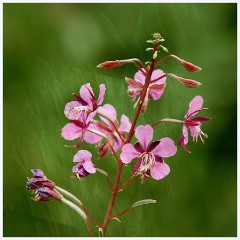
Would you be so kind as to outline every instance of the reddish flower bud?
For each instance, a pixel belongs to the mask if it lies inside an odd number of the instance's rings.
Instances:
[[[201,83],[194,80],[184,78],[180,77],[177,79],[177,80],[183,84],[187,87],[193,88],[196,87],[203,85]]]
[[[185,68],[187,70],[191,72],[197,72],[203,69],[189,62],[182,60],[180,61],[181,63]]]
[[[102,63],[97,66],[97,68],[109,68],[120,67],[125,64],[120,62],[121,61],[115,60],[117,61],[107,61]]]
[[[133,63],[135,61],[139,61],[139,59],[133,58],[131,59],[118,60],[112,61],[107,61],[102,63],[97,66],[99,68],[111,68],[120,67],[124,65],[125,64],[129,63]]]

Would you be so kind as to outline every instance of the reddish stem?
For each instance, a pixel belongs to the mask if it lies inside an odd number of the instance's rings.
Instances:
[[[140,113],[149,85],[151,80],[151,76],[154,69],[155,61],[153,58],[151,62],[150,68],[147,73],[147,74],[144,87],[142,92],[140,101],[136,112],[132,124],[126,143],[129,143],[131,140],[134,134],[134,130]],[[112,194],[107,212],[105,218],[102,228],[102,231],[103,235],[104,235],[107,229],[108,224],[111,219],[111,215],[115,201],[118,191],[118,186],[120,181],[123,164],[122,162],[118,162],[118,168],[115,180]],[[154,52],[156,51],[157,47],[156,45],[154,48]]]
[[[95,220],[92,216],[82,204],[81,207],[86,214],[92,221],[97,227],[101,228],[100,224]]]
[[[94,237],[89,223],[87,219],[86,220],[86,224],[90,237]]]
[[[118,192],[119,192],[127,186],[137,175],[135,175],[137,174],[133,175],[121,186],[118,190]]]
[[[122,212],[116,215],[110,217],[111,219],[116,218],[121,216],[133,208],[131,207],[128,208]]]

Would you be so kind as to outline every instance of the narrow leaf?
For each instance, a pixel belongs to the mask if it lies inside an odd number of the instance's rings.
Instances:
[[[156,202],[158,201],[151,199],[146,199],[138,201],[133,204],[132,203],[132,208],[147,204],[157,203]]]

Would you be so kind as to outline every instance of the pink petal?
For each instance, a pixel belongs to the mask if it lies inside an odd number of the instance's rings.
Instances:
[[[126,115],[122,114],[120,122],[120,126],[118,130],[120,131],[118,132],[129,132],[131,128],[131,124],[128,117]]]
[[[96,110],[92,112],[87,116],[86,123],[87,124],[91,122],[97,113],[97,110]]]
[[[75,156],[74,155],[73,162],[80,162],[80,163],[84,161],[91,161],[92,155],[89,151],[85,150],[79,150]]]
[[[113,148],[116,153],[117,151],[121,146],[122,144],[122,141],[117,139],[116,138]]]
[[[82,86],[81,85],[80,91],[80,95],[83,100],[88,104],[88,106],[92,107],[92,102],[91,100],[93,95],[94,97],[94,94],[90,85],[90,83],[88,83],[86,84]]]
[[[168,165],[165,163],[163,163],[155,162],[153,167],[150,170],[151,177],[157,180],[163,179],[165,177],[170,173],[170,169]]]
[[[186,115],[185,114],[185,119],[188,118],[189,115],[193,116],[197,114],[199,112],[196,110],[200,110],[202,108],[203,102],[203,98],[201,96],[197,96],[193,98],[189,104],[189,109]],[[191,113],[196,112],[193,114]]]
[[[134,79],[134,80],[142,84],[143,86],[145,83],[145,77],[141,71],[140,70],[135,74]],[[141,69],[144,71],[145,71],[143,68]]]
[[[201,127],[198,126],[196,127],[189,127],[191,135],[193,138],[197,138],[200,134],[199,133],[199,128]]]
[[[184,139],[184,144],[187,145],[188,141],[188,131],[186,126],[184,124],[182,131]]]
[[[140,168],[142,160],[140,160],[142,159],[138,160],[136,164],[134,165],[133,172],[134,173]]]
[[[150,92],[149,92],[153,99],[156,100],[161,99],[159,98],[163,95],[164,91],[164,88],[160,90],[155,90],[157,89],[150,88]]]
[[[94,164],[90,161],[86,161],[82,163],[84,169],[89,173],[96,173],[96,168]]]
[[[86,132],[85,130],[84,137],[84,141],[86,141],[86,142],[91,144],[95,144],[101,141],[102,139],[102,137],[91,132],[87,130]],[[99,128],[97,128],[94,124],[90,124],[89,127],[89,128],[100,131]]]
[[[125,144],[122,148],[122,153],[120,154],[120,158],[123,163],[127,164],[131,162],[132,160],[140,155],[139,152],[136,151],[132,144],[128,143],[129,144]]]
[[[102,106],[104,107],[99,107],[97,111],[99,111],[97,112],[113,122],[116,120],[116,116],[117,116],[116,110],[113,106],[109,104],[105,104],[105,105]]]
[[[74,120],[79,117],[80,113],[79,111],[74,111],[74,108],[77,107],[81,106],[82,105],[78,102],[76,101],[72,101],[68,103],[65,106],[64,113],[66,117],[70,120]]]
[[[149,125],[144,125],[146,126],[141,125],[137,127],[135,131],[135,135],[136,137],[142,145],[144,150],[146,150],[148,145],[152,139],[153,137],[153,128]]]
[[[160,140],[161,141],[152,152],[154,154],[158,155],[162,157],[170,157],[176,154],[177,150],[177,147],[175,145],[173,140],[169,138],[165,137]]]
[[[66,124],[63,128],[61,132],[61,135],[64,139],[69,140],[73,140],[81,137],[82,133],[82,129],[74,124],[73,123],[69,123],[67,124]]]
[[[159,68],[158,70],[154,70],[151,77],[151,80],[154,80],[166,74],[161,70]],[[160,79],[156,82],[153,84],[162,84],[166,82],[166,77],[164,77]]]
[[[99,88],[99,90],[100,88],[99,97],[97,101],[97,105],[101,105],[104,99],[104,95],[105,95],[106,88],[104,84],[101,84]]]

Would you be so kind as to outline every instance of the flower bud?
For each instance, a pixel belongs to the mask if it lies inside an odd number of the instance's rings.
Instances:
[[[122,63],[117,60],[115,61],[107,61],[102,63],[97,66],[97,68],[109,68],[120,67],[125,64],[123,63]]]
[[[179,61],[181,62],[181,63],[185,68],[187,70],[191,72],[197,72],[203,69],[191,63],[184,60]]]
[[[129,63],[133,63],[135,61],[139,61],[139,59],[133,58],[131,59],[118,60],[112,61],[107,61],[102,63],[97,66],[99,68],[111,68],[120,67],[124,65],[125,64]]]
[[[179,76],[177,80],[183,84],[187,87],[193,88],[196,87],[203,85],[201,83],[194,80],[184,78],[180,77]]]
[[[32,200],[41,202],[43,201],[45,202],[50,200],[50,198],[54,198],[58,200],[61,200],[62,199],[62,195],[57,191],[53,189],[46,187],[41,187],[43,188],[38,188],[35,193],[36,193],[36,194],[35,198],[32,198]]]

